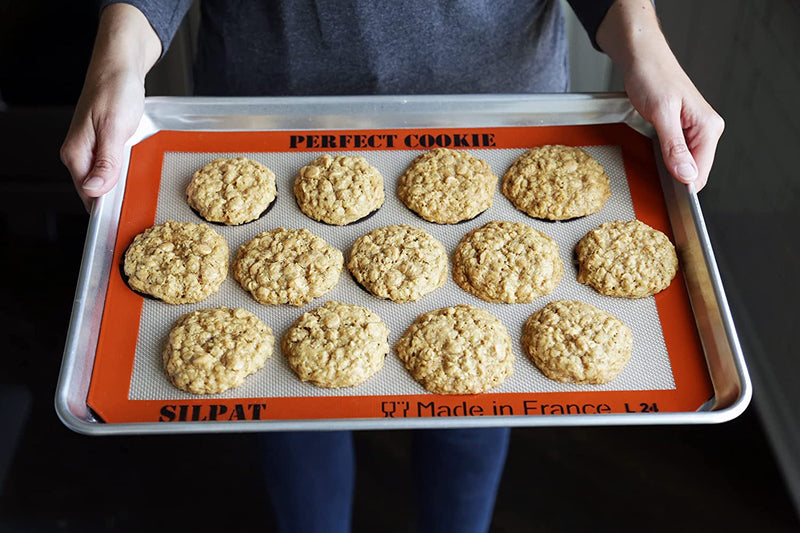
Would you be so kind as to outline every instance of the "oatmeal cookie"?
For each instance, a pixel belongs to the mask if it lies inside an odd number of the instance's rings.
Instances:
[[[587,303],[565,300],[552,302],[529,317],[525,324],[521,341],[528,358],[549,378],[561,382],[584,384],[601,384],[610,381],[620,373],[630,359],[633,341],[631,330],[621,321],[612,315]]]
[[[138,292],[150,295],[171,304],[196,303],[218,291],[228,272],[229,252],[226,240],[208,225],[182,222],[168,221],[151,227],[136,236],[124,254],[123,270],[128,286]]]
[[[446,280],[448,271],[446,250],[440,242],[421,229],[407,225],[392,225],[375,229],[356,240],[351,250],[347,267],[357,282],[375,296],[401,303],[413,301],[441,286]]]
[[[380,208],[385,200],[383,178],[380,172],[362,157],[354,156],[333,156],[325,154],[319,157],[307,165],[301,168],[294,182],[294,191],[298,205],[303,213],[314,220],[333,225],[345,225],[363,218]]]
[[[563,268],[557,243],[547,235],[522,223],[492,221],[467,233],[456,248],[453,261],[453,277],[457,284],[466,291],[488,302],[527,303],[554,290],[562,278]]]
[[[232,268],[234,277],[259,303],[272,305],[288,303],[297,306],[301,306],[326,293],[338,282],[344,261],[342,252],[326,243],[322,238],[305,229],[293,229],[279,228],[259,234],[239,248]]]
[[[517,209],[533,217],[548,220],[566,220],[592,214],[601,210],[611,193],[609,179],[601,165],[591,156],[580,148],[560,145],[547,145],[533,148],[523,154],[512,164],[503,177],[502,188],[503,193]]]
[[[667,288],[677,273],[678,261],[675,248],[665,234],[637,220],[608,222],[589,232],[576,244],[575,253],[579,265],[578,282],[592,287],[603,295],[630,298],[641,298],[655,294]]]
[[[274,172],[262,164],[243,157],[235,158],[217,158],[195,172],[186,190],[188,203],[199,215],[208,221],[230,225],[237,225],[252,221],[262,215],[276,198],[277,192]]]
[[[487,163],[465,152],[443,148],[439,148],[422,154],[415,158],[398,181],[397,192],[399,199],[410,209],[428,221],[441,224],[452,224],[474,218],[491,206],[498,178],[492,171]]]
[[[459,305],[420,314],[397,343],[396,350],[398,356],[413,377],[427,390],[439,394],[474,394],[484,392],[499,385],[512,374],[514,357],[511,346],[511,339],[504,325],[496,318],[484,310],[466,305]]]
[[[241,385],[247,376],[262,368],[274,350],[274,338],[271,329],[253,314],[245,310],[221,307],[195,311],[181,316],[171,329],[167,343],[162,353],[163,366],[170,381],[177,388],[195,394],[216,394]]]
[[[333,388],[354,386],[367,380],[383,367],[384,359],[389,350],[388,340],[389,330],[380,317],[361,306],[329,301],[322,306],[301,315],[288,330],[282,340],[282,350],[289,364],[300,379],[321,387]]]

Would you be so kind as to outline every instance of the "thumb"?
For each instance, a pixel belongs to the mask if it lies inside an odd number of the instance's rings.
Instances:
[[[698,169],[697,164],[687,144],[681,124],[680,109],[671,111],[662,111],[654,116],[653,123],[659,138],[660,145],[666,168],[678,181],[688,184],[694,182],[698,176]]]
[[[98,197],[104,195],[114,187],[118,181],[121,173],[124,147],[124,139],[114,132],[98,132],[98,135],[92,167],[81,185],[82,190],[88,197]]]

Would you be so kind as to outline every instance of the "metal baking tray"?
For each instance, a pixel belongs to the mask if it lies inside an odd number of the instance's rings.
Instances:
[[[378,96],[356,97],[215,98],[147,98],[140,127],[126,145],[123,177],[115,189],[96,202],[91,216],[55,400],[56,412],[65,425],[76,432],[95,435],[106,434],[353,429],[399,429],[440,427],[626,425],[725,422],[743,413],[752,396],[751,385],[696,194],[670,177],[663,166],[653,128],[639,116],[622,94],[560,94],[552,95]],[[373,411],[353,410],[354,416],[339,416],[335,413],[350,413],[346,407],[317,415],[314,403],[303,403],[304,416],[293,417],[293,409],[273,416],[253,416],[263,410],[205,397],[171,401],[162,422],[155,419],[104,421],[89,400],[93,380],[107,379],[108,371],[96,371],[103,316],[118,302],[106,300],[118,271],[119,236],[130,222],[123,214],[126,197],[139,191],[131,161],[144,152],[150,155],[145,165],[160,176],[172,152],[257,152],[253,142],[245,143],[248,149],[238,149],[236,139],[269,133],[301,135],[366,132],[431,132],[435,135],[463,132],[502,132],[505,138],[516,132],[559,132],[556,138],[577,139],[577,144],[606,145],[630,138],[639,148],[625,155],[623,177],[632,157],[654,177],[649,200],[663,206],[665,223],[678,251],[681,266],[678,290],[685,294],[687,321],[681,323],[679,335],[696,339],[697,357],[688,364],[700,368],[691,400],[671,401],[683,395],[673,357],[685,357],[670,348],[668,367],[676,372],[671,390],[659,390],[563,388],[556,391],[534,390],[509,395],[508,411],[493,406],[503,395],[487,395],[478,402],[475,396],[399,395],[369,396],[357,390],[338,392],[327,405],[351,405],[372,401]],[[133,391],[134,370],[124,368],[113,376],[117,389],[130,388],[122,403],[143,403]],[[163,132],[176,133],[178,140],[153,154],[132,149]],[[219,150],[194,150],[191,141],[205,136],[226,140]],[[285,407],[309,398],[250,398]],[[309,144],[306,148],[329,153],[350,151],[354,149]],[[277,311],[298,315],[322,303],[316,301],[303,308]],[[528,361],[517,346],[515,367]],[[395,191],[390,177],[386,183],[387,198]],[[140,387],[149,387],[147,374],[138,377]],[[232,416],[239,409],[248,409],[247,416]],[[430,301],[427,310],[456,303],[437,305]],[[119,356],[101,352],[107,361]],[[479,224],[499,217],[489,214]],[[417,223],[413,218],[391,223]],[[413,146],[418,153],[430,147]],[[273,360],[282,357],[277,346]],[[265,151],[277,152],[274,147],[264,146]],[[666,410],[660,398],[668,398]],[[505,169],[494,168],[499,177]],[[413,416],[415,401],[419,416]],[[470,151],[476,147],[456,147]]]

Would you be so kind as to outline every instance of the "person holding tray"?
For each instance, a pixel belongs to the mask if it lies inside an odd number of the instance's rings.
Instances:
[[[397,94],[556,93],[568,91],[567,42],[559,0],[513,0],[501,3],[484,0],[400,1],[250,1],[203,0],[194,79],[196,95],[239,96]],[[60,154],[86,207],[112,189],[121,177],[125,141],[134,134],[144,110],[145,76],[165,52],[193,0],[105,0],[86,80]],[[626,92],[636,110],[656,128],[666,168],[679,181],[699,192],[706,184],[724,123],[691,82],[669,48],[650,0],[569,0],[596,48],[608,54],[622,72]],[[509,444],[509,428],[418,430],[413,433],[419,531],[484,531],[488,530]],[[351,432],[265,433],[263,436],[267,483],[280,528],[287,531],[349,531],[351,522],[355,460]]]

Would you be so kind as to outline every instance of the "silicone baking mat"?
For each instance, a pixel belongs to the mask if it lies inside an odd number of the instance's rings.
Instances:
[[[237,420],[430,417],[432,426],[443,416],[522,416],[696,410],[713,395],[681,272],[668,289],[653,297],[632,300],[604,296],[577,282],[573,247],[587,232],[608,221],[638,219],[672,236],[649,139],[620,124],[592,126],[527,127],[432,130],[233,132],[160,132],[133,147],[113,262],[116,266],[133,237],[151,225],[172,220],[204,223],[187,205],[185,191],[193,172],[215,158],[243,156],[263,163],[276,174],[278,197],[269,212],[256,221],[240,226],[212,226],[227,240],[233,258],[239,246],[260,233],[278,227],[307,228],[343,252],[346,261],[355,239],[377,227],[403,223],[420,227],[441,241],[451,257],[463,234],[492,220],[519,221],[549,235],[558,243],[564,267],[564,278],[553,292],[528,304],[491,304],[466,293],[449,277],[445,285],[415,302],[400,304],[374,297],[358,286],[345,268],[337,285],[327,294],[302,307],[260,305],[229,274],[220,291],[199,303],[176,306],[134,295],[124,284],[118,272],[111,272],[88,403],[104,421]],[[282,356],[279,340],[296,318],[329,300],[363,305],[380,316],[390,329],[389,343],[392,347],[418,314],[461,303],[483,308],[503,322],[512,337],[515,355],[514,372],[503,384],[482,395],[444,396],[429,393],[410,376],[392,349],[379,373],[354,388],[328,389],[299,381]],[[217,395],[195,396],[171,386],[161,367],[161,352],[172,324],[185,312],[216,306],[239,307],[252,311],[271,327],[277,339],[273,357],[241,386]],[[519,341],[525,319],[548,302],[560,299],[581,300],[614,314],[631,328],[635,342],[630,362],[618,377],[604,385],[574,385],[548,380],[525,356]],[[599,213],[570,221],[550,222],[534,219],[515,209],[499,190],[503,173],[529,147],[544,144],[566,144],[582,147],[602,164],[611,181],[612,195]],[[474,219],[456,225],[438,225],[419,218],[396,198],[396,181],[416,155],[440,145],[462,150],[486,161],[500,179],[492,207]],[[384,177],[387,201],[373,216],[346,226],[331,226],[309,219],[298,209],[291,188],[298,169],[322,154],[364,156]]]

